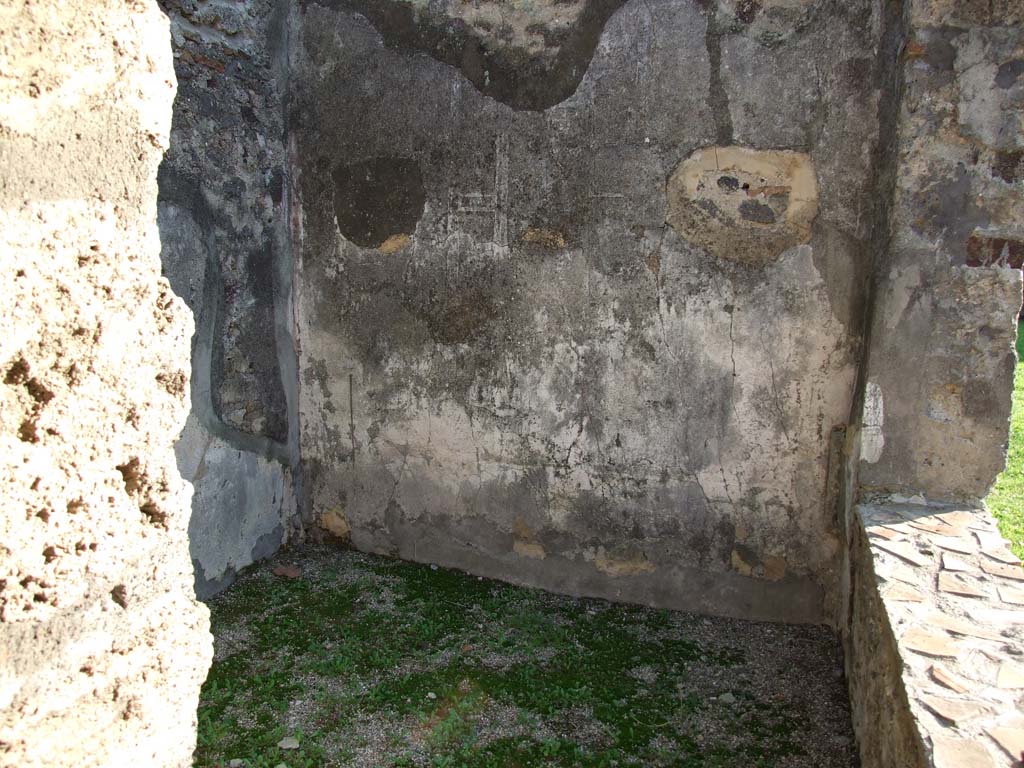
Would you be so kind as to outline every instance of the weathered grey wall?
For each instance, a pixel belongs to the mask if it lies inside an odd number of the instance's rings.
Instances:
[[[5,270],[0,286],[0,579],[0,765],[21,768],[104,766],[190,766],[199,690],[212,656],[207,611],[194,598],[187,537],[189,494],[176,469],[172,445],[188,411],[190,313],[159,275],[156,168],[168,141],[174,86],[167,21],[154,2],[101,0],[37,0],[0,5],[0,244]]]
[[[1015,319],[1021,303],[1020,268],[1024,259],[1024,133],[1021,126],[1024,103],[1024,3],[954,3],[917,0],[909,4],[906,43],[900,63],[904,90],[898,113],[896,171],[889,244],[877,266],[876,298],[864,371],[865,389],[859,441],[859,479],[865,491],[945,499],[975,500],[984,497],[1004,463],[1014,364]]]
[[[298,181],[292,237],[296,244],[302,450],[313,512],[325,526],[361,547],[556,589],[727,614],[801,621],[822,621],[838,580],[839,528],[826,494],[831,429],[846,422],[850,410],[870,267],[878,128],[880,7],[870,0],[715,3],[674,0],[462,4],[307,0],[291,11],[291,90]]]
[[[198,594],[206,598],[231,582],[238,570],[274,552],[284,542],[298,535],[296,491],[298,446],[295,356],[291,316],[291,274],[284,197],[286,163],[283,143],[286,31],[275,0],[241,3],[162,0],[171,21],[176,71],[181,84],[175,104],[170,150],[160,172],[160,221],[164,269],[176,293],[186,299],[194,314],[192,413],[176,447],[181,474],[195,486],[190,534]]]

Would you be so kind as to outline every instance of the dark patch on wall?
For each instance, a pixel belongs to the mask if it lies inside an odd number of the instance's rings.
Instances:
[[[232,568],[228,568],[222,575],[214,579],[207,579],[203,574],[202,566],[197,559],[193,559],[194,587],[196,598],[202,601],[208,600],[226,589],[236,581],[238,573]]]
[[[996,151],[992,164],[993,175],[1011,184],[1024,180],[1024,150],[1017,150],[1013,151]]]
[[[1001,88],[1006,89],[1013,87],[1024,72],[1024,60],[1013,60],[1004,63],[999,66],[995,79],[996,85]]]
[[[248,255],[246,278],[248,292],[255,300],[255,304],[247,318],[249,322],[248,332],[239,339],[238,347],[254,370],[259,371],[262,380],[267,382],[262,391],[259,405],[266,420],[260,434],[273,440],[284,443],[288,437],[287,405],[284,390],[280,384],[281,374],[276,336],[272,331],[275,323],[275,244],[269,240]]]
[[[736,5],[736,16],[742,23],[749,24],[754,20],[761,9],[761,3],[757,0],[739,0]]]
[[[776,215],[772,208],[768,205],[752,200],[742,201],[739,207],[739,211],[742,217],[746,220],[758,223],[771,224],[776,221]]]
[[[334,210],[339,229],[347,240],[362,247],[375,248],[381,246],[392,236],[413,234],[424,209],[425,191],[419,164],[414,159],[393,157],[380,157],[337,167],[332,175],[334,186]]]
[[[716,129],[716,141],[721,147],[733,144],[734,130],[730,110],[728,93],[725,87],[721,73],[722,65],[722,42],[723,30],[719,29],[717,19],[717,3],[713,0],[698,0],[698,4],[703,9],[706,19],[705,44],[709,60],[710,74],[708,88],[708,101],[713,113]]]
[[[736,178],[729,176],[722,176],[716,181],[719,188],[729,191],[737,191],[740,187],[740,182]]]
[[[971,171],[962,163],[958,163],[954,168],[937,170],[925,177],[913,199],[914,206],[921,214],[914,222],[913,227],[921,233],[940,238],[955,254],[958,244],[966,241],[975,228],[987,223],[987,213],[978,206],[973,188]]]
[[[457,68],[480,92],[517,110],[542,111],[569,98],[576,90],[584,75],[608,19],[626,0],[588,0],[576,21],[557,41],[557,50],[549,50],[542,56],[532,56],[520,48],[495,46],[491,40],[483,39],[461,19],[453,19],[430,7],[416,11],[410,3],[399,0],[303,0],[303,8],[316,4],[326,8],[353,11],[366,17],[380,33],[388,47],[401,50],[421,51],[444,63]]]
[[[193,374],[208,377],[213,419],[229,429],[230,440],[286,442],[288,435],[287,395],[278,356],[275,302],[281,244],[274,227],[284,195],[284,174],[281,167],[280,116],[274,107],[280,85],[261,51],[264,17],[271,2],[253,2],[243,15],[227,17],[203,4],[168,2],[162,4],[172,23],[178,91],[174,106],[170,146],[160,170],[160,199],[188,211],[202,230],[208,254],[190,254],[195,260],[207,260],[202,312],[196,311],[197,337],[209,336],[209,370]],[[183,250],[174,257],[184,261],[189,255]]]

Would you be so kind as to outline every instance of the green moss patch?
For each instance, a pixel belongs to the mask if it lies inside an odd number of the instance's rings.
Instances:
[[[1010,542],[1013,553],[1024,560],[1024,366],[1018,365],[1015,372],[1013,400],[1006,469],[1000,475],[986,500],[986,504],[998,520],[1000,531]],[[1024,323],[1018,327],[1017,353],[1019,358],[1024,358]]]

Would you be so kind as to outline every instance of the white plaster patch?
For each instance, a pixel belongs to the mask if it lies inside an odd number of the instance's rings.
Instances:
[[[884,422],[884,406],[882,390],[876,382],[868,382],[866,388],[862,419],[861,444],[861,459],[870,463],[876,463],[880,458],[885,444],[884,435],[882,429]]]
[[[885,323],[887,328],[892,329],[898,325],[910,303],[913,291],[921,285],[920,269],[916,264],[906,269],[891,271],[889,276],[891,283],[888,306],[885,313]]]

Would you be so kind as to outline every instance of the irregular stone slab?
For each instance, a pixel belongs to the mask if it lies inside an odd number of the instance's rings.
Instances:
[[[887,526],[872,526],[867,529],[868,535],[895,541],[905,538],[906,534],[898,532]]]
[[[962,577],[949,572],[940,572],[938,579],[938,586],[939,590],[947,593],[970,597],[981,598],[988,597],[988,593],[980,588],[975,586]]]
[[[987,728],[986,731],[999,745],[1004,750],[1015,760],[1024,760],[1024,728],[1019,725],[1012,726],[998,726]]]
[[[813,165],[808,155],[790,151],[760,151],[736,146],[704,148],[695,152],[677,168],[669,180],[667,221],[682,237],[704,248],[717,258],[749,264],[764,264],[775,260],[785,251],[810,239],[811,225],[817,214],[818,187]]]
[[[942,554],[942,568],[948,571],[970,573],[974,573],[975,569],[972,565],[961,559],[947,553]]]
[[[1004,602],[1016,605],[1024,605],[1024,590],[1011,587],[1000,586],[998,590],[1000,597]]]
[[[927,708],[942,718],[958,725],[987,713],[991,711],[986,707],[969,701],[947,698],[925,694],[919,698]]]
[[[959,654],[959,646],[947,635],[919,627],[915,627],[906,631],[899,641],[901,645],[916,652],[930,656],[956,658]]]
[[[980,608],[970,611],[971,617],[980,623],[987,624],[1010,625],[1024,623],[1024,611],[1006,610],[987,608]]]
[[[887,524],[884,527],[895,532],[909,536],[914,534],[916,532],[905,522],[896,522]]]
[[[958,510],[958,511],[940,513],[934,516],[953,526],[960,527],[965,527],[979,523],[979,518],[973,513],[969,511]]]
[[[922,554],[911,544],[907,542],[878,542],[877,547],[881,549],[897,556],[916,566],[926,566],[932,563],[931,558]]]
[[[910,527],[918,530],[944,536],[952,536],[956,535],[956,530],[950,525],[933,523],[926,520],[912,520],[907,522]]]
[[[925,602],[925,597],[921,591],[911,586],[901,583],[895,583],[884,591],[884,597],[889,600],[904,602]]]
[[[966,693],[970,688],[968,681],[939,665],[933,665],[929,670],[932,678],[945,687],[957,693]]]
[[[1006,540],[997,532],[979,531],[975,531],[975,535],[978,539],[982,551],[989,557],[993,559],[1006,564],[1020,566],[1022,562],[1008,548]]]
[[[891,562],[884,564],[879,564],[878,569],[878,575],[887,580],[898,580],[913,586],[921,584],[922,578],[911,568],[900,562]]]
[[[1014,566],[1021,566],[1021,561],[1010,550],[1005,547],[999,547],[1001,548],[983,549],[984,554],[989,557],[1002,563]]]
[[[997,683],[998,688],[1011,689],[1024,688],[1024,666],[1013,662],[1003,662],[1000,666],[997,677]]]
[[[934,612],[924,619],[926,625],[943,629],[957,634],[997,641],[1001,641],[1005,638],[977,623],[955,617],[943,612]]]
[[[967,538],[960,538],[947,536],[942,536],[930,537],[929,542],[943,549],[964,554],[972,554],[977,551],[977,547]]]
[[[997,563],[982,559],[980,564],[983,571],[988,574],[1002,577],[1019,581],[1024,581],[1024,569],[1014,566]]]
[[[991,754],[979,742],[965,739],[936,735],[932,737],[934,746],[933,757],[935,768],[994,768],[996,764]]]

